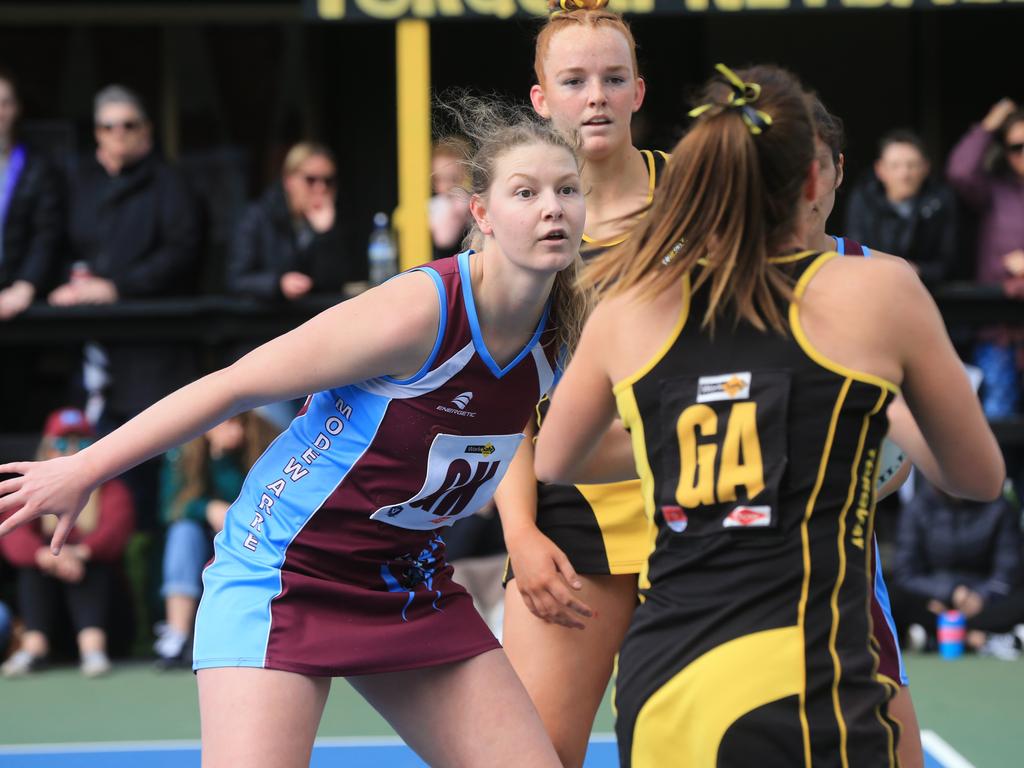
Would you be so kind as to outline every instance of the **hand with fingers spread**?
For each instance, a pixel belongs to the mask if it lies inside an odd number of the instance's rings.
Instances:
[[[589,606],[575,596],[574,592],[582,588],[582,584],[565,554],[546,536],[534,527],[530,532],[523,532],[509,543],[510,557],[515,574],[515,583],[527,607],[533,614],[547,622],[575,629],[585,629],[580,617],[589,618],[594,614]]]
[[[51,553],[59,554],[79,514],[85,505],[93,488],[83,479],[85,474],[78,454],[39,462],[18,462],[0,465],[0,475],[12,474],[16,476],[0,482],[0,537],[5,534],[45,514],[55,514],[58,520],[51,542]]]

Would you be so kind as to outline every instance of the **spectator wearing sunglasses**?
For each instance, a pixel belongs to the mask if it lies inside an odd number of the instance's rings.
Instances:
[[[82,674],[93,677],[105,674],[111,668],[107,653],[107,632],[116,571],[134,526],[133,506],[130,493],[121,481],[113,480],[102,485],[91,494],[70,535],[69,542],[56,557],[51,553],[49,543],[57,522],[47,517],[21,527],[0,541],[0,550],[17,571],[17,594],[19,611],[25,625],[21,646],[0,668],[4,677],[22,676],[39,668],[47,660],[57,625],[58,613],[66,603],[76,637]],[[46,460],[75,453],[88,445],[95,436],[93,428],[79,409],[65,408],[51,413],[46,422],[36,460]]]
[[[50,303],[60,305],[109,303],[126,298],[191,294],[200,239],[196,205],[178,173],[154,152],[151,122],[138,96],[123,86],[111,85],[98,92],[94,104],[96,150],[94,159],[81,165],[71,182],[69,233],[70,250],[63,266],[65,282],[50,294]]]
[[[948,162],[947,173],[951,183],[967,205],[977,212],[980,218],[977,252],[977,279],[983,282],[1009,282],[1008,288],[1018,279],[1024,279],[1024,110],[1007,97],[994,105],[980,124],[973,126],[953,149]]]
[[[294,300],[313,293],[339,294],[345,282],[365,278],[365,264],[356,263],[345,254],[336,209],[337,170],[332,152],[320,143],[302,142],[291,147],[284,160],[281,180],[273,184],[258,201],[248,207],[238,225],[228,258],[226,282],[231,292],[260,298]]]
[[[1007,97],[993,105],[980,124],[973,126],[952,150],[947,167],[948,178],[963,200],[978,215],[978,237],[976,251],[976,276],[980,282],[1001,284],[1006,294],[1024,299],[1024,110]],[[988,418],[1006,418],[1019,411],[1021,396],[1020,371],[1022,346],[1019,331],[1004,327],[984,328],[975,346],[974,361],[985,374],[980,396]]]
[[[152,124],[142,101],[134,92],[120,85],[109,85],[95,95],[93,112],[96,149],[93,157],[81,162],[70,180],[68,246],[62,266],[62,283],[50,294],[49,303],[62,306],[113,303],[123,299],[142,299],[189,295],[194,292],[200,243],[198,207],[179,173],[162,159],[154,147]],[[195,362],[188,346],[125,341],[86,345],[82,377],[87,399],[86,412],[101,433],[109,432],[190,379]],[[154,458],[122,476],[133,493],[139,530],[154,532],[158,529],[158,491],[160,462]]]

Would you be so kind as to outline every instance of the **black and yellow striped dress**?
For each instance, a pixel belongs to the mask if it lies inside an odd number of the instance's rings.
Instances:
[[[611,484],[581,485],[538,484],[537,524],[539,529],[564,551],[578,573],[596,575],[640,573],[651,544],[638,480]],[[662,151],[640,150],[647,164],[649,182],[648,205],[652,199],[663,168],[669,156]],[[628,235],[609,241],[598,241],[584,234],[583,257],[589,259],[626,240]],[[538,432],[548,408],[549,401],[546,395],[538,405],[536,423]],[[510,564],[506,567],[505,582],[514,577]]]
[[[641,585],[642,602],[620,653],[616,697],[621,765],[634,768],[735,766],[871,768],[895,765],[896,724],[886,714],[895,687],[876,680],[877,657],[870,644],[871,543],[880,442],[888,429],[885,408],[898,390],[893,383],[834,364],[813,348],[803,332],[796,302],[787,308],[788,335],[759,331],[746,322],[719,321],[713,336],[699,325],[707,306],[704,287],[694,296],[685,280],[681,316],[668,343],[646,366],[614,387],[620,415],[630,431],[655,542]],[[806,253],[776,260],[794,277],[798,299],[818,269],[837,254]]]

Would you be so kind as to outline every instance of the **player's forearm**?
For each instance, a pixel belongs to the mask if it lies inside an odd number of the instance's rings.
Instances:
[[[500,517],[507,546],[511,549],[523,533],[528,534],[536,530],[537,503],[537,481],[533,471],[533,439],[528,433],[526,438],[521,443],[514,459],[508,471],[494,494],[494,501]]]
[[[617,419],[604,434],[595,448],[589,453],[584,461],[571,468],[571,473],[567,479],[574,483],[597,484],[637,479],[638,475],[636,469],[631,436]]]

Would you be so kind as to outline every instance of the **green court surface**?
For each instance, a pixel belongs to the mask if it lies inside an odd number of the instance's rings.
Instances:
[[[84,680],[73,667],[53,669],[25,679],[0,681],[0,745],[198,739],[199,729],[194,676],[188,672],[158,672],[141,663],[119,665],[111,676],[98,680]],[[933,731],[977,768],[1007,768],[1024,765],[1024,660],[1012,662],[973,658],[947,662],[932,656],[911,655],[907,660],[914,698],[923,728]],[[320,729],[320,737],[389,736],[393,733],[385,722],[342,681],[335,682]],[[600,734],[613,731],[613,717],[607,699],[599,714],[594,730]]]

